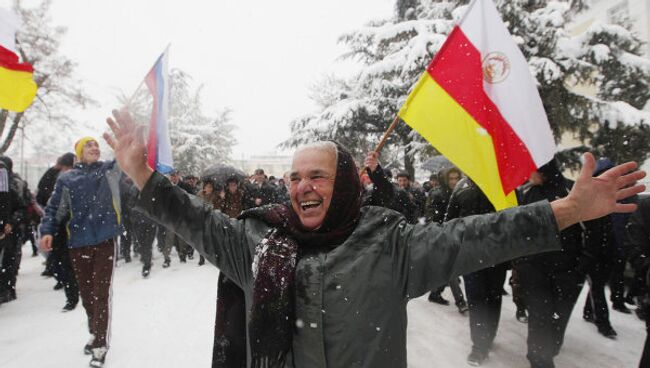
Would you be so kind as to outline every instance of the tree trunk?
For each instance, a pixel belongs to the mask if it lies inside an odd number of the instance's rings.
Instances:
[[[404,164],[405,170],[410,176],[412,181],[415,181],[414,157],[408,153],[408,150],[405,146],[404,151]]]
[[[7,119],[8,117],[9,111],[5,109],[1,109],[0,112],[0,137],[2,137],[6,124]]]
[[[12,120],[11,126],[6,137],[2,143],[0,147],[0,154],[4,154],[7,151],[11,144],[18,128],[21,119],[23,115],[22,111],[21,113],[17,113]]]

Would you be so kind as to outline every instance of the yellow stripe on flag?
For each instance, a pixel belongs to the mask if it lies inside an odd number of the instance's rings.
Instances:
[[[506,196],[502,189],[492,137],[431,77],[429,73],[425,71],[399,112],[399,117],[419,133],[441,153],[452,162],[479,186],[494,206],[496,210],[500,210],[517,205],[515,191]]]
[[[0,67],[0,108],[12,111],[21,112],[30,106],[37,92],[37,86],[32,77],[32,73],[20,71],[15,71]]]

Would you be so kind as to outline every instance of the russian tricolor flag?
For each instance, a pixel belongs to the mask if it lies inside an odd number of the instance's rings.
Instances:
[[[173,163],[170,138],[168,126],[169,106],[169,90],[168,53],[169,49],[168,47],[158,59],[153,67],[145,78],[145,83],[152,95],[153,99],[153,105],[149,130],[147,150],[148,165],[153,169],[165,174],[173,171]]]

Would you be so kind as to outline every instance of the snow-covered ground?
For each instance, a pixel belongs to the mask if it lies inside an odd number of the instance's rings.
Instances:
[[[112,334],[111,347],[106,362],[107,367],[165,368],[170,367],[210,367],[216,291],[217,269],[208,265],[198,268],[196,259],[180,265],[175,257],[170,269],[162,269],[160,255],[155,253],[154,266],[149,279],[142,279],[137,258],[130,265],[120,262],[114,276]],[[63,291],[53,291],[54,279],[41,277],[42,257],[25,257],[19,274],[17,300],[0,306],[0,368],[37,368],[86,367],[89,359],[81,350],[87,339],[85,317],[81,303],[74,312],[60,313],[65,300]],[[428,303],[426,296],[412,301],[409,306],[408,352],[409,367],[466,367],[465,359],[470,345],[467,318],[457,313],[454,306],[445,307]],[[617,340],[609,340],[599,335],[594,325],[584,322],[580,315],[585,296],[583,292],[570,322],[563,350],[556,360],[556,367],[622,368],[636,367],[646,335],[643,323],[633,316],[612,312],[612,323],[619,335]],[[514,320],[514,306],[510,297],[505,297],[502,318],[494,349],[484,367],[489,368],[528,368],[525,356],[526,326]],[[452,301],[451,296],[446,289],[444,296]]]

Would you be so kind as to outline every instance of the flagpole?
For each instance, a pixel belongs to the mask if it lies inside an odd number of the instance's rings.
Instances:
[[[141,82],[135,90],[133,94],[131,96],[126,102],[127,108],[131,103],[132,101],[135,97],[140,88],[142,87],[145,82],[145,81],[146,78],[141,81]],[[165,54],[167,52],[171,45],[169,42],[161,55]],[[155,66],[155,62],[153,66],[152,64],[152,68],[149,69],[149,71]]]
[[[399,122],[399,115],[396,115],[392,123],[386,131],[383,136],[381,140],[376,147],[374,151],[374,152],[379,153],[385,144],[388,138],[388,137],[396,127]]]
[[[131,96],[126,102],[126,107],[130,107],[132,101],[136,96],[137,93],[144,84],[145,83],[144,79],[143,79]]]

